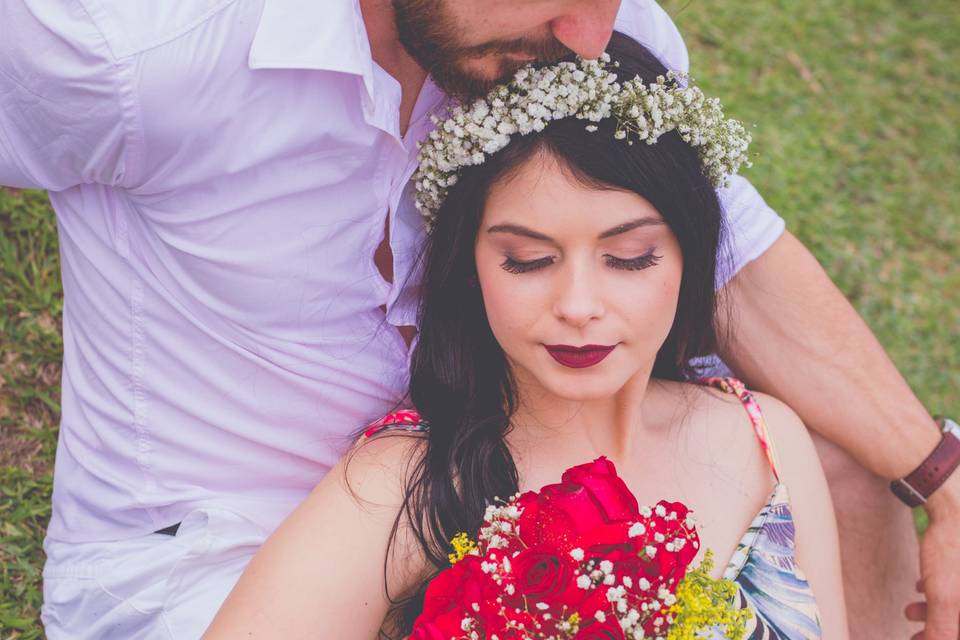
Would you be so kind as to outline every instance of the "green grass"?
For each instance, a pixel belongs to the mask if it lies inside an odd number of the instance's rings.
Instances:
[[[0,188],[0,333],[0,503],[0,638],[42,638],[38,617],[42,560],[41,541],[50,513],[49,504],[59,408],[59,380],[62,345],[59,328],[62,305],[55,222],[43,193],[15,192]]]
[[[951,169],[960,159],[960,65],[960,15],[953,0],[931,0],[918,4],[882,0],[785,2],[667,0],[665,6],[677,22],[691,51],[693,73],[708,93],[722,97],[728,113],[755,125],[754,167],[746,174],[812,250],[865,317],[923,401],[933,410],[960,415],[960,186]],[[42,637],[38,617],[43,528],[49,516],[49,497],[58,412],[61,301],[54,220],[41,194],[0,190],[0,535],[0,640]]]
[[[674,17],[691,51],[692,73],[709,94],[721,97],[728,113],[754,125],[753,167],[745,172],[798,237],[807,244],[871,326],[921,399],[935,412],[960,414],[960,192],[955,167],[960,158],[960,65],[960,12],[953,0],[933,0],[919,4],[882,0],[748,3],[669,0],[664,5]]]

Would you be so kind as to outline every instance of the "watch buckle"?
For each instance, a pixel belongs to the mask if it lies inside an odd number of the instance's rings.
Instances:
[[[912,498],[917,504],[914,506],[919,506],[926,503],[927,499],[903,478],[900,478],[893,481],[891,484],[896,486]]]

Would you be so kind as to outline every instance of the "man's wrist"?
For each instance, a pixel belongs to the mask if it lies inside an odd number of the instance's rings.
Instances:
[[[937,418],[936,423],[941,435],[939,442],[930,454],[910,473],[891,482],[890,487],[893,493],[903,502],[912,508],[926,503],[937,494],[941,496],[930,509],[941,514],[960,509],[960,487],[954,473],[960,466],[960,425],[947,418]]]

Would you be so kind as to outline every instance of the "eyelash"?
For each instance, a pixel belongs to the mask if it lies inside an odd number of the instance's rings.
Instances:
[[[607,265],[614,269],[632,271],[639,271],[656,265],[663,256],[655,255],[655,249],[651,249],[647,253],[634,258],[624,259],[609,255],[605,256]],[[505,270],[511,273],[520,274],[542,269],[554,263],[555,260],[552,256],[524,262],[507,257],[501,266]]]

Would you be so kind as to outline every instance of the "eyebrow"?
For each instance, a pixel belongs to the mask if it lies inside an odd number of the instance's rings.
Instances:
[[[647,226],[661,225],[665,224],[662,219],[651,217],[643,217],[618,225],[599,234],[598,239],[605,239],[626,233],[634,229]],[[507,233],[544,241],[555,242],[552,238],[544,234],[520,225],[512,224],[501,224],[490,227],[487,231],[489,233]]]

